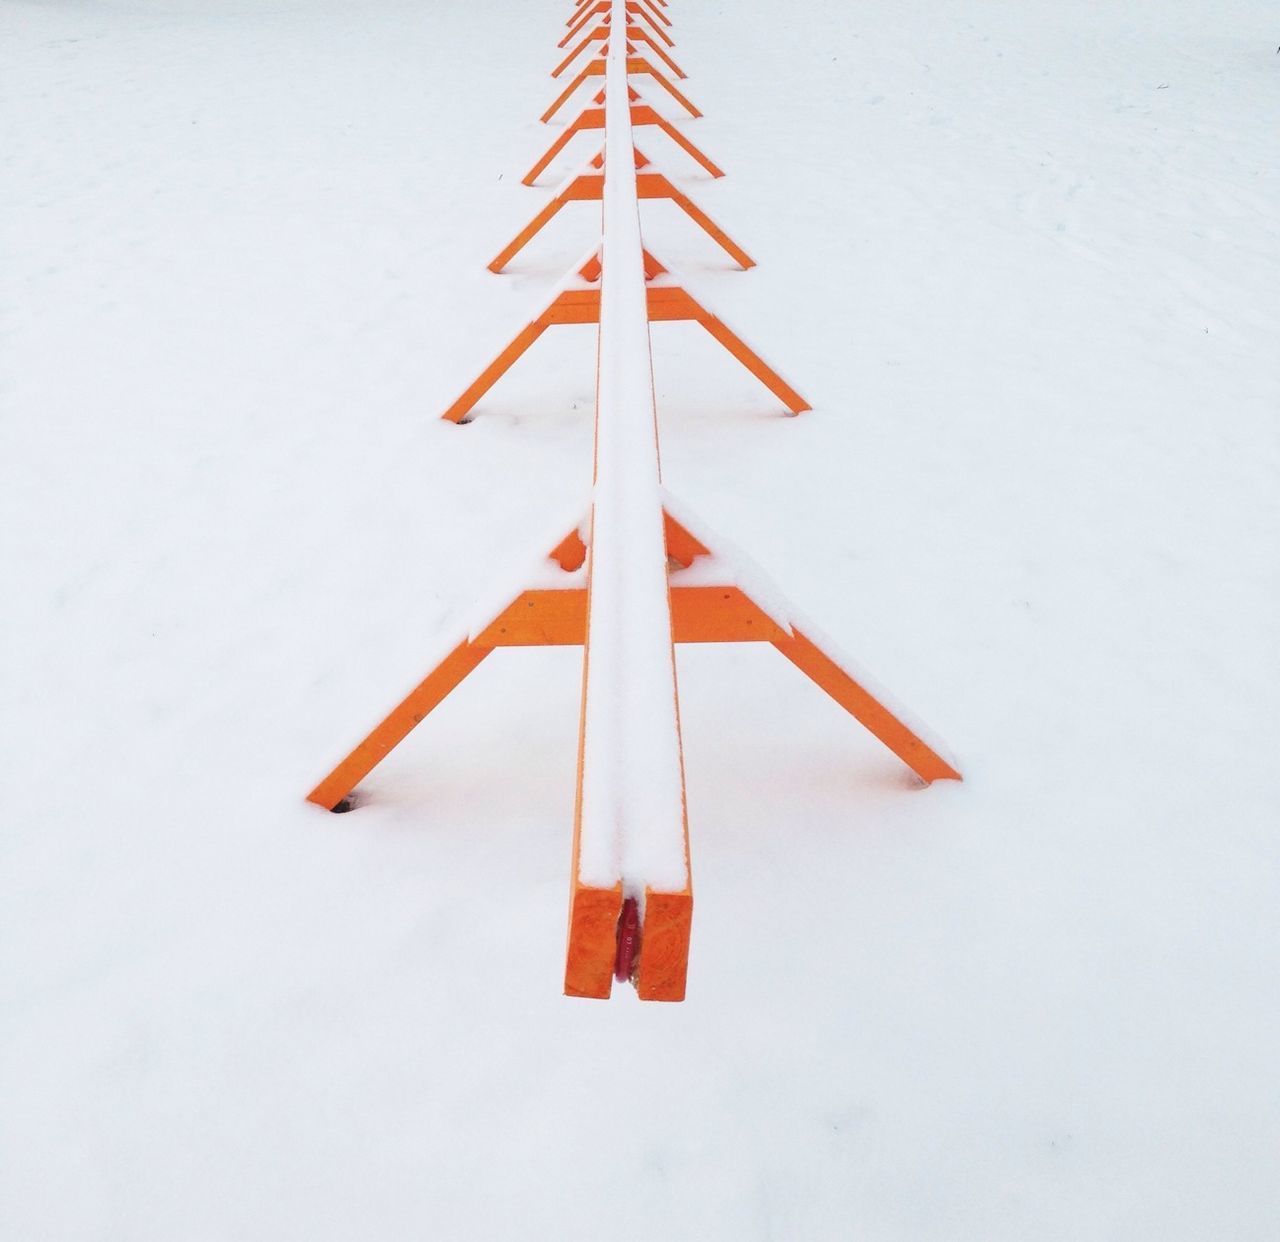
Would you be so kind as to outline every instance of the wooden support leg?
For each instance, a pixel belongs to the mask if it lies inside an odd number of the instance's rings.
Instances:
[[[551,73],[552,78],[559,78],[564,71],[576,58],[594,42],[603,41],[608,35],[608,27],[601,26],[587,34],[564,58]]]
[[[669,28],[673,25],[672,21],[667,15],[663,13],[659,7],[648,0],[638,0],[638,2],[644,6],[653,17]]]
[[[530,240],[558,214],[567,200],[567,195],[558,194],[550,200],[530,222],[487,266],[491,272],[500,273]]]
[[[466,416],[478,401],[538,338],[548,325],[541,318],[524,327],[514,339],[446,411],[440,416],[445,420],[457,423],[465,421]]]
[[[671,26],[670,21],[664,17],[660,20],[650,11],[637,2],[633,2],[626,5],[626,11],[634,17],[643,20],[662,41],[669,47],[674,46],[674,41],[666,32],[662,25]]]
[[[610,7],[609,1],[590,5],[585,5],[565,23],[569,28],[567,33],[558,44],[558,48],[563,48],[572,40],[577,37],[579,33],[594,17],[609,15]]]
[[[744,271],[756,265],[754,260],[739,246],[708,216],[690,199],[668,181],[669,191],[668,197],[716,242]]]
[[[851,714],[919,776],[926,783],[941,779],[962,780],[961,775],[950,763],[927,744],[804,634],[794,631],[791,637],[773,641],[773,645],[789,660]]]
[[[344,800],[379,762],[459,684],[473,671],[493,649],[464,640],[331,772],[308,795],[308,801],[331,810]]]
[[[633,106],[633,124],[645,124],[657,126],[715,179],[724,176],[723,171],[713,162],[674,125],[648,105]]]
[[[645,59],[637,57],[628,60],[628,66],[629,72],[647,74],[670,94],[692,117],[697,118],[703,115],[697,107],[663,74],[655,68]]]
[[[573,94],[588,78],[593,77],[604,76],[604,63],[602,59],[588,63],[539,119],[544,123],[548,123]]]
[[[641,27],[635,26],[628,30],[628,37],[644,43],[662,60],[678,79],[683,80],[687,79],[687,75],[662,46],[648,31]]]
[[[794,415],[812,409],[811,405],[787,383],[717,317],[699,308],[698,322],[777,397]]]
[[[604,129],[604,108],[595,107],[586,109],[556,138],[546,152],[525,175],[522,179],[522,183],[528,186],[534,185],[538,177],[579,131],[586,129]]]

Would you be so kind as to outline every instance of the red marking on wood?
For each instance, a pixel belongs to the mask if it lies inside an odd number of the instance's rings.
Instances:
[[[617,950],[614,969],[614,977],[619,982],[629,982],[632,977],[636,958],[640,948],[641,934],[638,905],[636,898],[625,898],[617,932]]]

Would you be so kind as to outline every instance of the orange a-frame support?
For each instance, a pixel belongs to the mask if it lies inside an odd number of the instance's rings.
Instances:
[[[586,770],[593,762],[587,723],[596,643],[610,648],[615,666],[628,649],[650,654],[677,643],[768,642],[869,730],[924,782],[962,777],[944,753],[817,639],[808,625],[775,604],[776,592],[755,589],[760,577],[716,553],[716,541],[666,495],[636,484],[646,469],[658,488],[656,423],[647,323],[676,320],[699,322],[795,414],[809,404],[733,332],[688,293],[640,241],[638,203],[641,198],[669,198],[745,269],[753,261],[633,146],[632,127],[657,125],[715,177],[721,171],[631,88],[627,75],[648,74],[696,116],[696,110],[635,48],[642,42],[682,80],[686,75],[662,49],[672,44],[666,0],[576,0],[561,47],[579,40],[554,73],[560,75],[591,42],[603,47],[543,119],[548,119],[587,77],[605,76],[607,86],[563,133],[524,180],[530,185],[575,134],[588,129],[606,130],[606,151],[592,161],[593,170],[575,175],[489,266],[499,272],[567,202],[603,201],[606,224],[602,245],[562,282],[547,304],[441,417],[460,423],[502,374],[553,324],[599,324],[595,501],[588,521],[562,538],[523,590],[471,628],[413,689],[307,796],[329,810],[350,810],[358,784],[493,651],[502,647],[584,646],[584,683],[565,984],[569,996],[608,997],[613,978],[632,978],[643,1000],[681,1000],[685,992],[692,903],[673,658],[666,690],[652,688],[648,671],[665,660],[641,660],[635,711],[674,732],[678,821],[666,827],[683,841],[683,881],[627,897],[622,881],[601,883],[582,870],[589,812]],[[625,565],[625,550],[635,545],[663,558],[657,582],[665,578],[665,622],[636,649],[613,642],[611,608],[598,603],[595,591],[654,604],[654,579]],[[609,33],[624,25],[625,42],[611,48]],[[654,526],[637,544],[632,537],[651,518]],[[642,336],[646,357],[626,354]],[[646,400],[654,424],[645,433],[643,411]],[[646,435],[651,435],[652,461],[644,467]],[[596,581],[596,560],[609,566]]]
[[[804,625],[766,612],[734,579],[727,560],[725,581],[703,585],[704,572],[689,572],[701,558],[714,557],[714,539],[704,531],[694,534],[687,514],[681,522],[671,515],[671,503],[665,511],[666,548],[671,567],[670,590],[676,643],[768,642],[863,725],[925,783],[962,777],[951,761],[804,631]],[[580,530],[574,529],[548,555],[551,567],[563,574],[563,585],[548,586],[546,573],[537,574],[539,585],[523,591],[497,615],[458,643],[370,733],[307,795],[309,801],[330,810],[339,809],[374,768],[496,648],[581,645],[585,637],[587,602],[580,576],[588,550]],[[699,580],[699,585],[682,585],[682,575]]]
[[[440,416],[450,422],[464,422],[474,406],[548,328],[557,324],[599,324],[600,300],[598,258],[593,258],[562,284],[542,311],[533,318],[450,406]],[[812,409],[809,403],[730,328],[672,279],[668,270],[646,253],[646,297],[649,321],[690,321],[699,323],[786,406],[793,415]]]
[[[488,265],[490,271],[500,273],[529,242],[571,201],[600,201],[603,196],[604,177],[596,173],[583,173],[569,179],[544,207]],[[710,237],[744,270],[755,266],[754,260],[704,212],[662,173],[646,172],[636,178],[639,199],[664,199],[673,203]],[[636,163],[638,169],[645,169],[650,162],[637,150]],[[592,164],[602,163],[598,155]]]

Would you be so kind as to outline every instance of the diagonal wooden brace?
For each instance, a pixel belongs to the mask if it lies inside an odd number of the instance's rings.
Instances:
[[[667,66],[679,79],[683,80],[687,78],[686,74],[649,31],[637,25],[628,26],[627,35],[628,39],[638,42],[644,42]]]
[[[569,28],[568,32],[557,46],[563,48],[575,38],[593,18],[609,14],[610,10],[609,0],[597,0],[597,2],[583,5],[566,23]]]
[[[628,18],[639,18],[645,21],[668,47],[674,46],[674,41],[666,32],[666,28],[670,28],[673,24],[670,18],[658,10],[647,5],[641,0],[628,0],[625,7]]]

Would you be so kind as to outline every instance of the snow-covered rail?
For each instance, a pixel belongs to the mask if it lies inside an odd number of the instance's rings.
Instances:
[[[715,177],[721,172],[673,123],[644,101],[629,79],[637,75],[665,82],[637,49],[672,47],[665,0],[577,0],[561,45],[577,41],[557,75],[590,45],[603,47],[543,119],[564,104],[579,84],[604,77],[605,87],[558,136],[526,182],[552,163],[577,135],[604,130],[605,148],[567,182],[489,266],[498,272],[570,201],[602,201],[603,228],[598,247],[561,282],[549,301],[441,416],[464,423],[495,382],[553,324],[598,324],[595,465],[591,512],[449,641],[431,671],[307,796],[318,805],[341,812],[360,804],[357,787],[400,741],[493,651],[505,647],[581,645],[585,650],[565,991],[574,996],[608,997],[614,978],[633,980],[642,999],[679,1001],[685,993],[692,899],[673,642],[768,642],[860,722],[924,782],[960,777],[940,746],[817,636],[756,570],[732,555],[662,488],[649,323],[686,320],[702,325],[794,414],[810,408],[804,398],[672,275],[643,245],[639,203],[655,196],[675,202],[745,269],[752,260],[635,147],[634,128],[654,126]],[[661,62],[683,79],[684,73],[664,51]],[[682,94],[667,92],[694,114]]]
[[[635,970],[641,995],[682,994],[691,902],[683,777],[643,250],[628,91],[626,39],[612,38],[607,56],[602,261],[595,441],[595,474],[588,563],[588,609],[568,963],[567,990],[592,996],[607,990],[610,971],[625,979]],[[620,898],[635,905],[640,939],[616,943]],[[612,0],[611,29],[624,30],[626,0]]]

